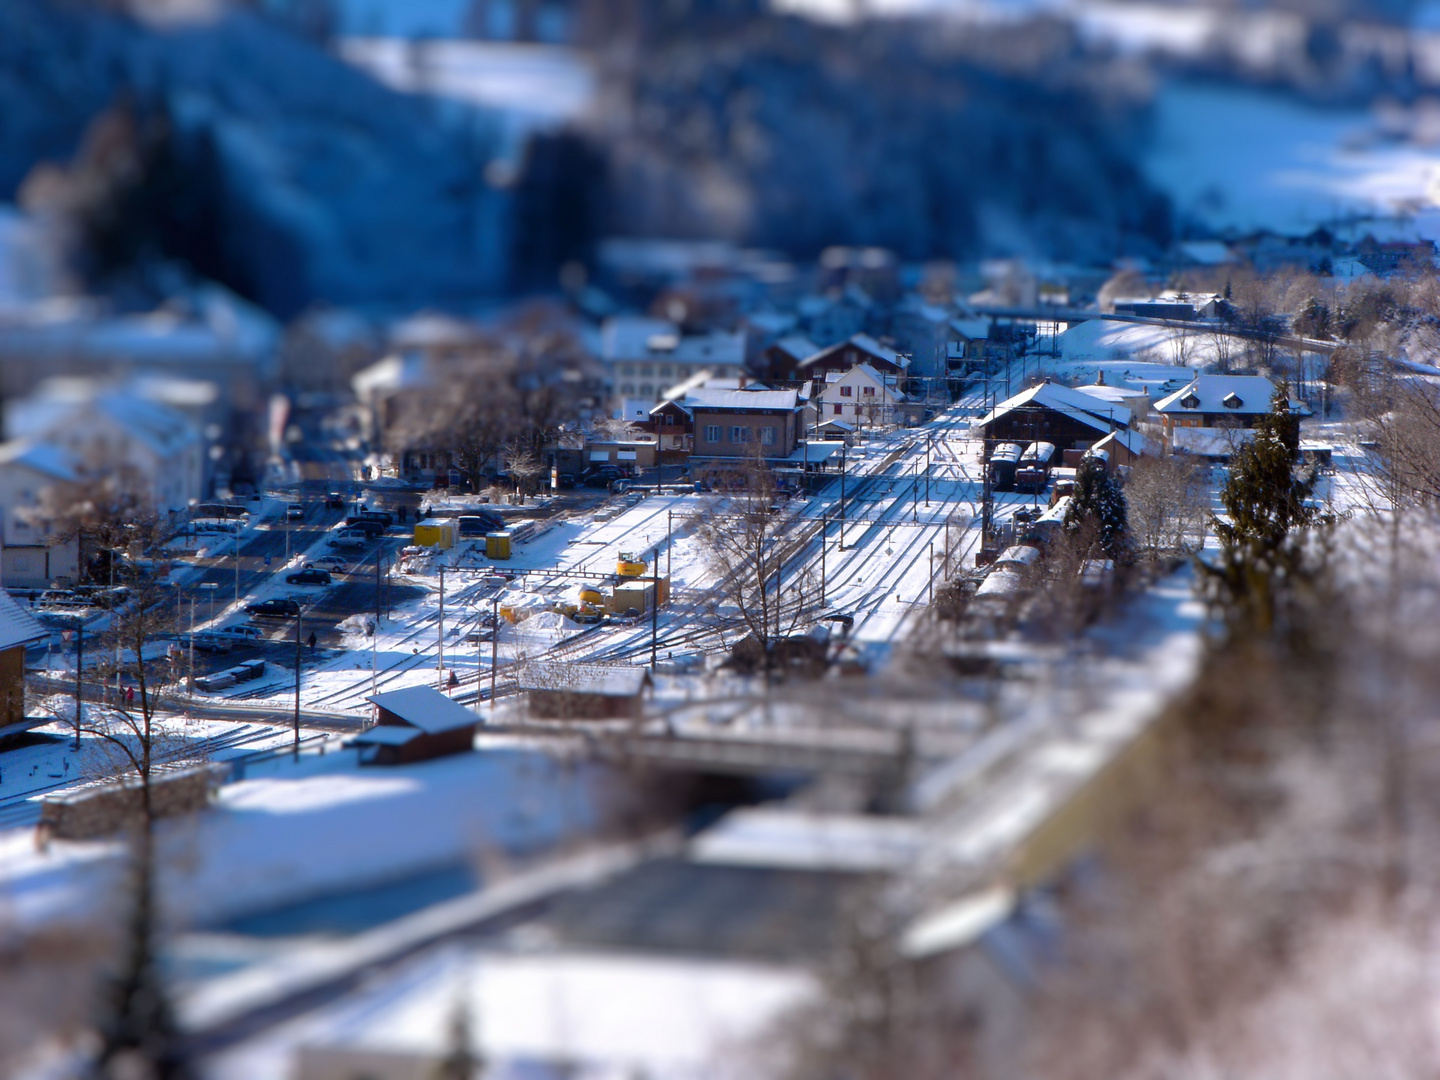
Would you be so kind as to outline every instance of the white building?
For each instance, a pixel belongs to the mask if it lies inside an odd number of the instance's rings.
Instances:
[[[47,489],[59,484],[72,483],[78,479],[74,464],[64,451],[43,443],[16,440],[0,445],[0,586],[7,588],[42,588],[54,581],[78,576],[78,542],[72,539],[63,543],[56,542],[52,528],[35,514]]]
[[[205,441],[196,423],[183,412],[125,391],[97,386],[87,380],[54,380],[30,398],[8,402],[5,411],[7,434],[33,442],[47,443],[64,453],[81,477],[126,473],[125,480],[160,513],[179,513],[204,497]]]
[[[862,363],[845,372],[830,372],[826,374],[826,383],[818,398],[821,421],[840,419],[859,425],[889,424],[896,421],[896,407],[908,399],[897,388],[898,375],[883,374],[868,364]]]
[[[616,398],[660,401],[666,389],[702,371],[718,377],[739,377],[745,373],[746,336],[743,331],[734,333],[714,332],[702,335],[682,335],[675,323],[646,317],[620,316],[608,320],[602,332],[601,356],[608,370]]]

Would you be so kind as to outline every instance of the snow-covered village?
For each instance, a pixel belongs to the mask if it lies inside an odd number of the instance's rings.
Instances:
[[[1436,658],[1440,656],[1440,22],[1433,2],[1134,0],[4,0],[0,29],[0,1076],[29,1080],[1254,1080],[1433,1076],[1439,1067],[1440,808]]]

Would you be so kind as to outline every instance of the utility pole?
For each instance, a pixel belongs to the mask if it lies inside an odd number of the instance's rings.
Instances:
[[[240,597],[240,536],[238,523],[237,522],[234,540],[235,548],[234,552],[235,572],[235,603],[238,605]]]
[[[668,580],[671,576],[671,552],[673,544],[673,537],[672,533],[673,521],[673,511],[667,508],[667,529],[666,552],[666,576]]]
[[[828,517],[822,512],[820,564],[821,577],[820,582],[820,603],[822,610],[826,603],[826,555],[828,524]]]
[[[301,636],[303,616],[298,613],[296,617],[295,640],[295,688],[294,711],[294,742],[293,753],[294,761],[298,763],[300,750],[300,705],[301,683]]]
[[[657,565],[657,572],[652,578],[653,587],[651,601],[652,628],[651,647],[651,661],[650,666],[653,674],[657,664],[658,638],[658,614],[660,583]]]
[[[76,622],[77,628],[77,654],[75,692],[75,705],[76,709],[75,724],[75,737],[74,750],[79,752],[82,717],[82,680],[84,649],[84,616],[77,616]],[[192,661],[193,659],[193,643],[192,645]]]
[[[444,614],[445,586],[444,578],[445,566],[442,560],[439,564],[439,588],[440,592],[439,603],[438,634],[438,661],[437,678],[440,692],[444,693],[445,689],[444,680]]]
[[[844,551],[844,537],[846,514],[846,494],[845,490],[846,474],[846,453],[849,445],[842,442],[841,482],[840,503],[840,508],[839,550]]]
[[[934,549],[935,546],[932,540],[929,545],[929,563],[927,577],[927,602],[933,607]]]
[[[931,460],[931,451],[932,433],[927,432],[926,439],[925,487],[925,504],[928,509],[930,503],[930,482]]]
[[[499,595],[492,597],[492,639],[491,688],[491,719],[493,723],[496,698],[496,682],[498,662],[498,603]],[[477,703],[478,701],[478,677],[477,679]]]

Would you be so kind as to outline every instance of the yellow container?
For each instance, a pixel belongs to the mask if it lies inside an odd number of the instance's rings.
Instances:
[[[518,613],[514,607],[502,604],[499,608],[499,612],[502,618],[513,625],[518,622]]]
[[[604,603],[604,596],[601,591],[593,587],[587,586],[581,588],[578,598],[582,605],[600,605]]]
[[[486,557],[490,559],[497,559],[502,560],[511,558],[511,534],[507,532],[499,532],[486,535]]]
[[[620,615],[632,609],[643,615],[650,611],[654,594],[654,583],[647,581],[641,582],[637,581],[616,586],[610,599],[610,611]]]
[[[417,546],[436,547],[443,549],[450,549],[455,545],[456,527],[452,521],[428,521],[416,524],[414,531],[414,542]]]
[[[647,565],[640,557],[632,553],[621,552],[617,563],[616,574],[621,577],[633,578],[642,576],[646,573]]]

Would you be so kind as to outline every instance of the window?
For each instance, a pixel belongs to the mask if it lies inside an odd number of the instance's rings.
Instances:
[[[864,396],[874,396],[874,386],[865,386],[862,391]]]
[[[840,388],[841,397],[848,397],[852,396],[852,387],[848,385],[842,385]]]
[[[643,377],[652,377],[654,373],[654,365],[650,364],[640,365],[639,375]]]
[[[760,441],[762,445],[773,446],[776,442],[776,433],[777,429],[773,426],[765,426],[760,429]]]
[[[671,365],[665,364],[667,365],[659,365],[658,374],[662,377],[671,377],[673,373]]]
[[[720,443],[722,434],[720,425],[706,425],[704,432],[705,440],[710,443]]]
[[[620,389],[623,396],[633,396],[635,392],[635,383],[623,383]]]
[[[653,384],[645,383],[640,385],[640,395],[643,397],[650,397],[654,395],[654,389]]]
[[[750,440],[750,430],[748,427],[735,425],[730,427],[730,442],[740,444],[747,444]]]
[[[839,403],[834,403],[833,410],[835,415],[841,415],[843,411],[843,406]]]
[[[634,369],[636,365],[625,363],[618,365],[619,373],[623,376],[633,376],[635,373]]]

